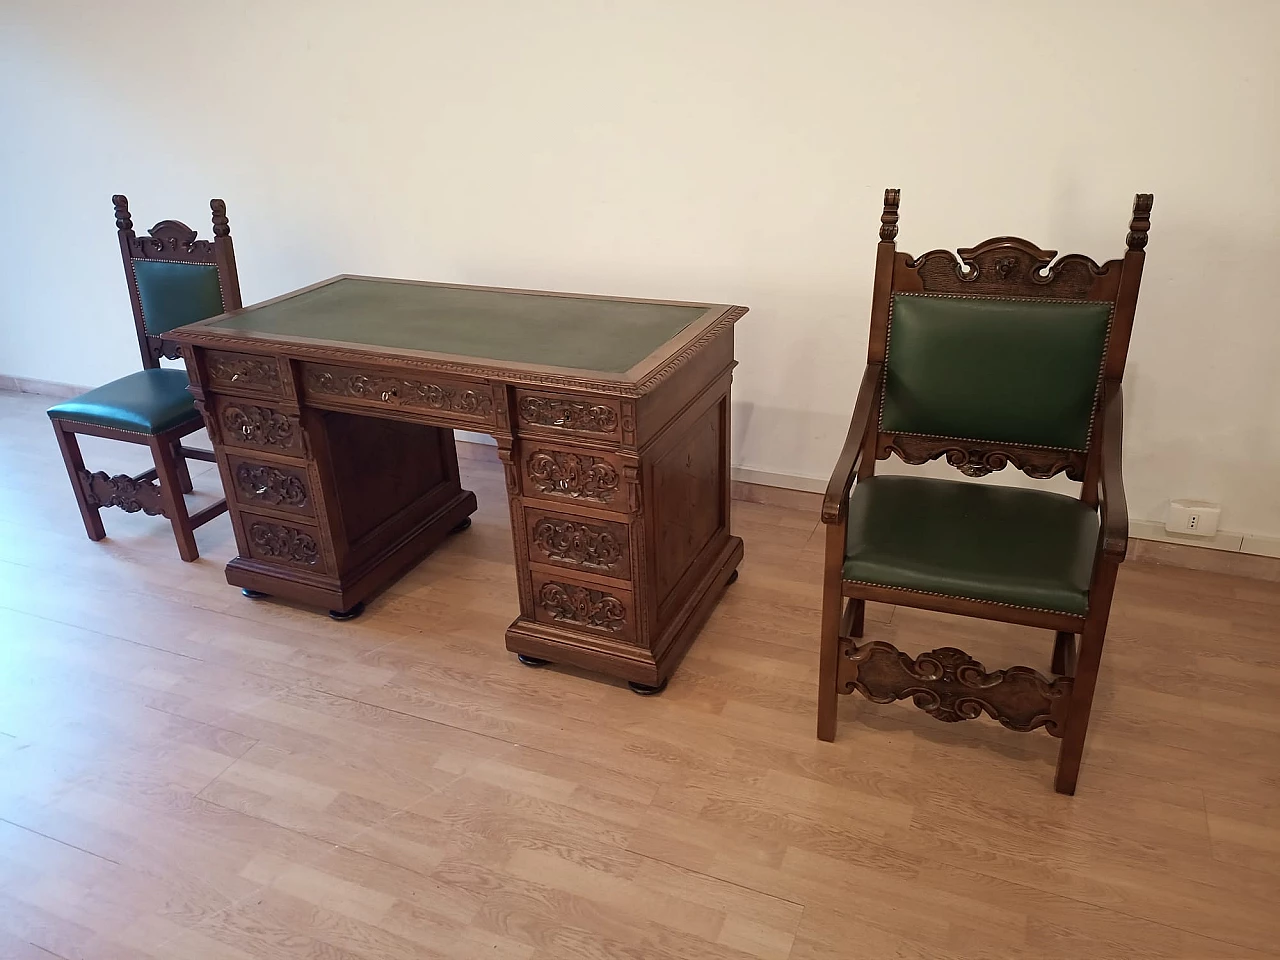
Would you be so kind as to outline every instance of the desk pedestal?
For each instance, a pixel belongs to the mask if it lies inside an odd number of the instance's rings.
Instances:
[[[733,327],[727,324],[670,375],[638,397],[434,372],[414,365],[297,346],[232,353],[193,344],[186,349],[192,388],[213,437],[239,550],[226,569],[230,584],[339,612],[371,597],[428,554],[477,508],[475,496],[460,486],[453,428],[492,433],[503,462],[512,522],[521,613],[506,632],[507,649],[530,657],[577,665],[655,687],[665,681],[695,637],[743,556],[742,540],[730,535],[729,441]]]

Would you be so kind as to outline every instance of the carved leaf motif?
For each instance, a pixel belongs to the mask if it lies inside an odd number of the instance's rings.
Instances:
[[[1017,238],[1000,238],[987,241],[974,248],[964,248],[954,253],[948,250],[932,250],[907,264],[915,270],[925,292],[989,296],[1022,296],[1085,299],[1097,280],[1107,275],[1109,269],[1080,254],[1068,255],[1053,263],[1056,251],[1042,250],[1033,244]]]
[[[249,528],[248,534],[253,555],[304,565],[316,565],[319,561],[319,548],[314,538],[301,530],[286,525],[260,522],[253,522]]]
[[[222,413],[222,426],[244,442],[270,447],[291,448],[297,439],[294,419],[269,408],[245,404],[233,404],[224,407]]]
[[[1051,735],[1061,736],[1073,680],[1064,676],[1050,681],[1030,667],[1018,666],[986,673],[982,665],[962,650],[949,647],[939,648],[914,659],[884,641],[873,641],[860,646],[848,639],[842,643],[840,689],[847,694],[856,689],[872,701],[885,704],[911,696],[915,705],[940,721],[951,722],[978,718],[984,712],[1009,729],[1024,732],[1044,726]]]
[[[557,451],[534,451],[528,461],[528,474],[540,492],[570,497],[608,502],[612,500],[617,491],[620,480],[617,470],[607,461],[587,455]]]
[[[618,423],[617,412],[609,405],[558,399],[527,396],[521,398],[518,409],[521,420],[530,424],[556,427],[569,430],[610,434],[615,431]]]
[[[492,396],[486,391],[469,389],[463,390],[450,386],[395,377],[371,377],[360,374],[336,376],[329,371],[308,371],[306,385],[311,392],[333,396],[375,400],[395,406],[422,407],[476,416],[488,416],[493,406]]]
[[[964,445],[966,441],[896,434],[887,436],[880,446],[877,458],[884,459],[895,453],[906,463],[917,465],[945,456],[948,463],[969,477],[981,477],[1003,469],[1010,463],[1032,478],[1046,479],[1064,471],[1069,479],[1083,481],[1085,462],[1084,452],[1022,447],[973,447]]]
[[[539,596],[539,603],[555,620],[570,623],[587,626],[612,632],[620,632],[625,628],[626,610],[617,598],[602,591],[553,582],[543,583]]]
[[[582,522],[554,520],[550,518],[542,518],[534,527],[532,534],[532,544],[549,559],[571,562],[582,566],[608,570],[612,569],[622,559],[622,548],[614,534],[606,528]]]
[[[272,505],[296,508],[304,507],[309,502],[306,487],[299,475],[266,465],[242,463],[237,466],[235,477],[238,490],[251,500]]]
[[[129,513],[143,512],[152,516],[167,516],[158,482],[146,480],[140,481],[128,475],[109,476],[101,471],[94,473],[81,469],[79,475],[86,502],[92,507],[118,507]]]
[[[208,369],[211,379],[225,383],[276,390],[280,385],[278,364],[275,360],[255,357],[234,357],[221,355],[207,354],[208,358]]]

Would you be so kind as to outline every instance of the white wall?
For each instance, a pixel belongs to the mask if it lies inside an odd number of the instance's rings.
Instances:
[[[1008,233],[1103,260],[1121,253],[1133,193],[1154,191],[1153,227],[1129,370],[1126,476],[1133,516],[1157,519],[1170,496],[1221,500],[1225,528],[1280,535],[1280,328],[1272,289],[1280,253],[1280,3],[1080,0],[1070,3],[808,0],[583,0],[428,2],[249,0],[191,3],[6,0],[0,7],[0,157],[5,209],[0,239],[0,373],[75,383],[100,382],[137,365],[108,198],[130,194],[139,228],[175,215],[207,230],[207,198],[227,199],[247,303],[341,272],[742,303],[752,310],[739,325],[735,462],[757,471],[825,478],[841,445],[863,356],[881,189],[903,188],[900,248],[916,253]]]

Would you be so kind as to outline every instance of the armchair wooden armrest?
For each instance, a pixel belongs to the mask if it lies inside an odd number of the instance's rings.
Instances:
[[[1118,562],[1123,559],[1127,551],[1128,529],[1128,516],[1122,477],[1122,439],[1123,417],[1121,383],[1114,381],[1106,381],[1104,387],[1101,423],[1102,431],[1100,441],[1100,496],[1101,551]]]
[[[868,428],[872,421],[873,405],[882,370],[882,364],[867,364],[860,386],[845,443],[835,466],[824,497],[822,512],[822,521],[829,524],[839,522],[846,515],[848,499],[860,461],[862,448]]]

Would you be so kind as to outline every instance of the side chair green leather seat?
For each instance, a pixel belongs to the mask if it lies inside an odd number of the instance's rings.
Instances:
[[[144,238],[135,235],[126,197],[117,194],[113,199],[119,240],[144,368],[48,409],[89,539],[100,540],[106,536],[99,510],[110,506],[169,518],[181,557],[189,562],[199,557],[193,530],[228,509],[224,498],[191,516],[182,495],[193,490],[186,459],[214,461],[211,452],[182,446],[181,439],[205,426],[189,390],[186,371],[160,367],[160,357],[179,357],[177,346],[163,336],[177,327],[242,306],[225,204],[217,199],[211,201],[214,241],[198,240],[196,232],[177,220],[160,221]],[[91,473],[85,468],[76,435],[100,436],[150,446],[155,466],[137,476]]]
[[[1124,258],[1100,265],[1081,255],[1058,256],[1021,239],[1003,236],[957,252],[937,249],[916,259],[896,251],[899,192],[886,190],[876,265],[868,358],[846,441],[824,498],[822,518],[827,527],[818,716],[818,738],[834,740],[839,695],[857,691],[880,704],[906,698],[943,722],[974,719],[985,713],[1014,731],[1045,730],[1062,740],[1054,788],[1070,795],[1076,787],[1117,571],[1127,548],[1127,518],[1121,474],[1121,385],[1145,254],[1152,197],[1137,195]],[[966,652],[947,646],[913,657],[881,639],[862,643],[867,599],[1054,630],[1055,640],[1048,678],[1027,665],[989,672]],[[1079,499],[1045,490],[911,476],[875,476],[875,463],[892,455],[912,465],[943,457],[967,477],[980,478],[1011,464],[1035,480],[1062,474],[1081,483]]]

